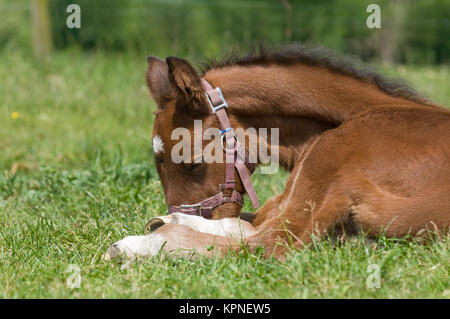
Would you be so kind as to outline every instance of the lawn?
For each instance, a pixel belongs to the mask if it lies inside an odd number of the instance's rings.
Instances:
[[[227,255],[222,259],[199,258],[194,260],[175,258],[148,258],[123,271],[119,265],[103,261],[101,257],[110,244],[128,235],[142,234],[144,225],[152,217],[165,212],[164,195],[153,164],[150,138],[155,104],[151,101],[145,84],[146,56],[131,55],[85,54],[72,51],[55,54],[50,61],[43,63],[14,52],[3,52],[0,57],[0,297],[5,298],[329,298],[450,298],[449,272],[450,264],[450,238],[444,239],[425,246],[409,241],[394,241],[381,237],[375,246],[367,246],[361,237],[334,247],[327,241],[318,242],[310,249],[292,253],[284,263],[245,253]],[[385,74],[407,78],[420,91],[442,104],[450,106],[450,67],[428,67],[382,66]],[[281,191],[287,174],[283,172],[273,176],[253,176],[255,187],[262,202]],[[380,288],[371,288],[367,285],[374,268],[367,269],[374,263],[380,270]],[[73,269],[79,267],[81,280],[79,288],[71,288]]]

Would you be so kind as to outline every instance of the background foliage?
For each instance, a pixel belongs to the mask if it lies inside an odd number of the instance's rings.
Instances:
[[[255,43],[277,44],[297,41],[326,46],[336,51],[359,56],[365,59],[376,59],[388,62],[415,63],[446,63],[450,57],[450,0],[384,0],[374,1],[381,6],[382,29],[370,29],[366,28],[367,5],[375,2],[371,0],[227,0],[82,0],[50,0],[54,44],[57,49],[76,47],[86,50],[103,49],[110,51],[137,51],[145,54],[190,56],[191,57],[218,56],[231,47],[245,48]],[[27,0],[4,0],[0,5],[0,48],[10,47],[29,48],[28,32],[24,26],[29,26],[29,6]],[[82,29],[68,29],[64,23],[68,14],[64,11],[70,3],[78,3],[82,10]]]

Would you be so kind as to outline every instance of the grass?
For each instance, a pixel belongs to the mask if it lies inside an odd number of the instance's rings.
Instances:
[[[314,248],[292,253],[284,264],[245,253],[231,254],[222,259],[201,258],[194,260],[175,258],[159,258],[147,259],[123,271],[117,264],[104,262],[100,257],[111,243],[127,235],[141,234],[148,219],[165,212],[162,189],[153,166],[150,140],[154,106],[150,99],[144,81],[146,62],[144,56],[113,56],[100,53],[85,55],[75,52],[57,53],[48,63],[40,63],[14,52],[5,52],[0,55],[0,155],[0,298],[317,298],[450,298],[449,276],[450,238],[424,246],[408,241],[395,241],[380,237],[376,248],[365,245],[362,238],[335,246],[326,241],[317,242]],[[450,105],[449,67],[387,67],[383,69],[390,75],[401,76],[413,82],[418,89],[442,104]],[[263,202],[282,190],[287,173],[272,176],[254,177],[257,192]],[[380,266],[381,288],[368,288],[366,282],[371,272],[367,269],[371,263]],[[81,272],[81,287],[71,289],[66,285],[71,264],[77,265]],[[248,202],[245,208],[251,210]]]

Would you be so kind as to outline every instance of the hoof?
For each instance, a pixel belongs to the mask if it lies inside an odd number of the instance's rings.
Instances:
[[[144,234],[148,235],[149,234],[155,231],[159,228],[165,224],[169,224],[172,223],[172,216],[170,215],[166,216],[162,216],[153,218],[145,225],[144,230]]]

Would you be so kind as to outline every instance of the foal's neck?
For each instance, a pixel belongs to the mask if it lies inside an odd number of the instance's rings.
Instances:
[[[233,66],[210,70],[205,75],[206,79],[215,86],[219,86],[225,94],[229,104],[233,104],[233,113],[239,115],[257,116],[272,115],[279,115],[301,117],[307,117],[337,125],[351,117],[379,106],[400,105],[418,105],[418,103],[402,97],[390,95],[378,88],[375,84],[367,83],[352,77],[334,72],[325,68],[299,64],[290,66],[271,65],[267,66]]]
[[[381,106],[404,106],[421,105],[408,99],[387,94],[373,84],[367,83],[348,76],[333,72],[327,69],[300,64],[291,66],[270,65],[266,66],[232,66],[209,70],[204,77],[215,87],[221,88],[228,102],[231,106],[229,111],[233,127],[240,127],[269,128],[278,127],[280,131],[280,164],[288,169],[292,169],[297,155],[302,153],[307,142],[329,129],[337,127],[343,122],[356,115]]]

